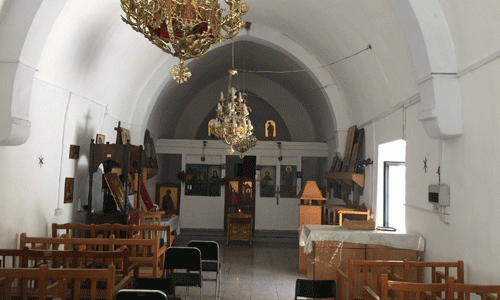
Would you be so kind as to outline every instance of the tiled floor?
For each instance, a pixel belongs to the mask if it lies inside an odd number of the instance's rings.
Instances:
[[[222,262],[222,275],[220,299],[226,300],[239,299],[259,299],[263,300],[280,299],[286,300],[294,298],[295,282],[297,278],[305,278],[305,275],[298,274],[298,243],[286,243],[254,242],[251,247],[248,243],[232,242],[227,247],[225,242],[219,240],[220,254]],[[179,286],[176,290],[176,297],[183,299],[199,299],[199,288],[189,288],[189,295],[185,297],[186,289]],[[215,299],[215,282],[203,282],[202,299]],[[214,277],[214,273],[207,273],[203,276]]]

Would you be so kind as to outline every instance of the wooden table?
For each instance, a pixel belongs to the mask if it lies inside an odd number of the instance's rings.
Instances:
[[[341,227],[343,221],[343,217],[347,215],[351,215],[362,216],[363,219],[369,220],[370,210],[360,210],[353,208],[349,208],[343,205],[325,204],[323,206],[323,219],[325,224],[330,225],[340,225]],[[354,219],[360,219],[359,218]]]
[[[237,214],[228,214],[227,221],[227,244],[232,240],[249,241],[252,245],[253,227],[253,219],[251,214],[235,213]]]

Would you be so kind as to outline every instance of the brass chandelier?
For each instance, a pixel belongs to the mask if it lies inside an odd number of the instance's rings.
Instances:
[[[179,84],[184,82],[192,75],[184,64],[185,60],[202,56],[209,50],[210,46],[235,37],[240,29],[246,26],[241,17],[248,11],[247,5],[239,0],[224,0],[229,7],[227,15],[222,18],[222,13],[226,10],[219,7],[218,0],[121,0],[121,6],[126,15],[121,19],[135,30],[143,34],[147,39],[167,53],[180,59],[180,63],[169,72]]]
[[[239,157],[243,158],[243,153],[247,151],[256,145],[258,141],[256,137],[253,135],[251,135],[249,136],[240,142],[233,145],[233,148],[237,151],[241,153]]]
[[[245,142],[253,133],[254,127],[253,127],[249,118],[249,113],[251,112],[251,108],[246,105],[246,99],[242,96],[241,91],[236,97],[236,89],[231,86],[226,99],[221,91],[221,98],[216,110],[217,115],[216,118],[210,121],[210,131],[217,137],[230,146],[228,151],[231,155],[235,149],[241,152],[247,151],[250,147],[251,143]],[[230,70],[229,82],[231,83],[231,76],[238,73],[236,70]],[[252,147],[257,143],[255,142],[251,147]]]

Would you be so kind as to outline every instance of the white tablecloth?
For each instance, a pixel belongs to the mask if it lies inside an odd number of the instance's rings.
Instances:
[[[171,232],[175,231],[177,235],[180,235],[179,216],[177,215],[162,215],[160,225],[165,226],[170,225],[171,227]],[[148,218],[145,220],[146,224],[152,224],[152,218]],[[162,237],[165,241],[167,238],[166,233],[162,233]]]
[[[369,231],[359,230],[348,230],[341,226],[333,225],[304,225],[302,231],[299,242],[299,245],[304,247],[304,253],[310,253],[313,249],[313,241],[334,241],[387,246],[400,249],[406,249],[411,250],[424,251],[425,247],[425,243],[423,238],[420,234],[410,233],[381,231],[373,230]]]

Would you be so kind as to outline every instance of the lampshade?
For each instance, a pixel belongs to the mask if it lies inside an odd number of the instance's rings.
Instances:
[[[309,204],[311,204],[312,200],[327,200],[322,195],[321,191],[317,185],[316,181],[307,181],[306,183],[301,189],[297,197],[298,198]]]

